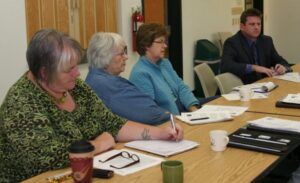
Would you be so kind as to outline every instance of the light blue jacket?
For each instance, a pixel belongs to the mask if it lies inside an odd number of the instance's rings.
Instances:
[[[135,121],[151,125],[155,125],[160,124],[169,120],[170,118],[170,113],[166,110],[160,107],[155,103],[151,97],[146,94],[142,92],[134,85],[126,79],[119,76],[115,76],[110,74],[102,69],[89,68],[89,72],[86,78],[86,81],[102,100],[106,106],[108,108],[114,113],[129,120]]]
[[[193,105],[199,104],[198,100],[193,94],[189,88],[176,73],[168,59],[162,59],[155,64],[151,62],[143,55],[135,65],[132,70],[129,80],[134,84],[142,91],[151,96],[156,102],[159,106],[169,111],[174,114],[181,114],[176,104],[176,100],[179,99],[180,101],[186,109]]]

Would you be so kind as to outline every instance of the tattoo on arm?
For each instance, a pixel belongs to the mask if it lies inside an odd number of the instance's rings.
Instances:
[[[150,131],[150,130],[145,128],[141,135],[143,140],[151,140]]]

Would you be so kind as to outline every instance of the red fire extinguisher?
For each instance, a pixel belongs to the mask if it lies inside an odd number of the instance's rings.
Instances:
[[[140,9],[141,8],[137,8],[135,11],[133,8],[132,13],[133,11],[132,16],[132,45],[133,51],[136,51],[136,36],[138,28],[144,23],[144,17]]]

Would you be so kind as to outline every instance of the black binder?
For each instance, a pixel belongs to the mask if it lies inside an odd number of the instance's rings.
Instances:
[[[300,108],[300,104],[290,103],[279,101],[277,101],[275,105],[276,107],[291,108]]]
[[[279,134],[258,130],[254,130],[246,128],[241,128],[229,135],[229,141],[228,146],[246,149],[263,152],[279,155],[282,155],[290,152],[300,145],[300,138],[289,135]]]

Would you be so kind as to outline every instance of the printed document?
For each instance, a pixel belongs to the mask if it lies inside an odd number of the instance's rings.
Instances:
[[[213,111],[218,112],[227,112],[231,114],[231,116],[238,116],[245,112],[248,108],[248,107],[233,106],[217,105],[204,105],[203,107],[196,111],[194,112],[209,112]]]
[[[276,88],[277,87],[279,86],[272,82],[263,82],[261,83],[255,83],[244,85],[238,86],[233,88],[234,91],[239,91],[241,87],[242,88],[248,88],[255,92],[269,92]]]
[[[235,91],[231,91],[233,92],[226,94],[222,94],[222,98],[223,97],[227,100],[229,101],[240,100],[240,96],[239,92]],[[254,92],[252,96],[251,95],[251,99],[263,99],[268,98],[268,93],[260,93]]]
[[[228,111],[218,112],[219,111],[215,112],[214,111],[212,112],[193,112],[181,113],[181,116],[175,116],[182,121],[192,125],[197,124],[201,124],[208,123],[226,121],[234,119]]]
[[[281,102],[288,103],[296,104],[300,104],[300,94],[289,94],[281,100]]]
[[[248,121],[248,124],[251,125],[264,128],[279,130],[285,131],[296,132],[300,133],[300,121],[287,120],[285,119],[270,117],[266,117],[251,121]]]
[[[126,143],[125,146],[128,147],[137,149],[155,154],[167,157],[173,155],[189,150],[198,146],[199,146],[199,143],[192,141],[188,140],[174,141],[152,140],[140,140],[138,141],[134,141]]]
[[[159,165],[165,159],[144,154],[134,151],[127,149],[122,149],[118,150],[112,150],[96,156],[94,157],[93,164],[94,168],[113,170],[116,174],[124,176],[130,174],[134,173],[141,170],[157,165]],[[104,163],[99,162],[99,159],[103,161],[110,157],[117,154],[121,152],[122,151],[126,151],[132,155],[133,154],[137,155],[139,157],[140,161],[140,162],[128,167],[120,169],[118,169],[110,167],[110,165],[115,165],[113,166],[121,167],[130,163],[135,160],[133,160],[129,158],[125,158],[121,156],[119,156],[108,161]]]
[[[298,72],[291,72],[287,73],[284,73],[286,74],[274,76],[274,78],[279,79],[290,81],[300,83],[300,76]]]

